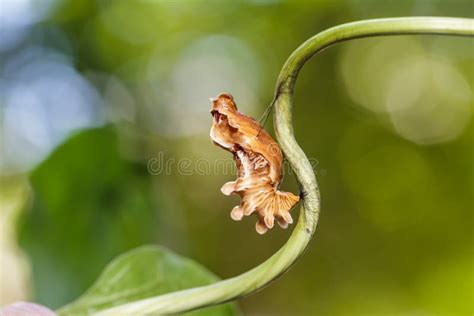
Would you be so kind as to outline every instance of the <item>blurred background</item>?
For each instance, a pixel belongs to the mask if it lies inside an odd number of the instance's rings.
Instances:
[[[279,69],[294,49],[311,36],[337,24],[371,18],[419,15],[473,17],[474,3],[468,0],[338,1],[281,1],[277,0],[215,1],[0,0],[0,205],[1,246],[0,304],[29,299],[56,308],[76,298],[94,281],[107,262],[120,253],[146,243],[161,244],[206,266],[223,278],[237,275],[265,260],[283,244],[292,231],[277,228],[260,237],[254,230],[255,217],[234,223],[228,214],[239,199],[220,194],[220,186],[234,177],[231,173],[199,168],[199,161],[211,162],[232,157],[212,144],[208,135],[211,124],[208,98],[224,91],[232,93],[242,112],[259,118],[272,98]],[[285,275],[261,292],[238,302],[243,315],[473,315],[473,121],[474,39],[433,36],[405,36],[352,41],[327,49],[304,67],[296,87],[294,123],[297,138],[307,155],[313,159],[322,193],[322,212],[316,236],[303,258]],[[287,174],[283,188],[297,192],[294,178]],[[183,172],[175,162],[190,161],[189,172]],[[175,161],[160,171],[166,161]],[[265,128],[272,130],[270,119]]]

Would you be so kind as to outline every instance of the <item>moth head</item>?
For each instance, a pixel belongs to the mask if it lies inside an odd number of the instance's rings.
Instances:
[[[236,112],[237,111],[237,107],[234,101],[232,96],[228,93],[221,93],[215,98],[210,98],[211,104],[211,113],[214,117],[217,114],[224,115],[228,115],[228,113]]]

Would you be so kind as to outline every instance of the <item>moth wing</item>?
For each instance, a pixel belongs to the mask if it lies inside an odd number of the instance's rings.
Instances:
[[[262,128],[254,119],[238,112],[228,116],[228,122],[231,127],[238,129],[239,132],[247,138],[254,138],[258,136],[260,131]]]

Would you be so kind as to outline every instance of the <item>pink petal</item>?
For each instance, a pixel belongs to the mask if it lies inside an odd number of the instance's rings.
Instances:
[[[25,302],[17,302],[1,308],[0,309],[0,316],[56,316],[56,313],[49,309],[43,306],[37,304]]]

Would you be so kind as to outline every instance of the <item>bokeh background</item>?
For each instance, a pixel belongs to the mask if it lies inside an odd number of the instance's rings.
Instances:
[[[317,32],[338,24],[368,18],[421,15],[467,17],[474,15],[474,2],[458,0],[362,1],[281,1],[277,0],[213,1],[0,0],[0,163],[1,245],[0,304],[29,299],[55,308],[71,301],[91,285],[107,262],[120,253],[143,244],[156,243],[194,259],[224,278],[234,276],[260,263],[281,247],[292,231],[277,228],[261,237],[254,232],[255,217],[233,223],[228,214],[239,199],[222,195],[218,188],[233,175],[201,169],[196,162],[230,158],[229,154],[212,145],[208,133],[211,123],[208,98],[224,91],[232,93],[242,111],[258,119],[272,99],[276,77],[285,60],[298,45]],[[473,119],[474,39],[465,38],[407,36],[358,40],[331,47],[305,66],[297,83],[294,115],[295,135],[308,156],[314,159],[322,196],[322,213],[316,236],[303,258],[287,274],[262,291],[238,302],[243,315],[473,315]],[[148,163],[162,156],[164,161],[191,161],[191,172],[180,172],[176,163],[161,172],[149,172]],[[284,188],[297,192],[293,176],[286,175]]]

